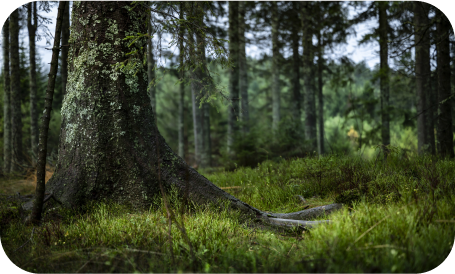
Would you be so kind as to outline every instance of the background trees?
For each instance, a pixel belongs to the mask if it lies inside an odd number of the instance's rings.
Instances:
[[[424,3],[388,2],[361,4],[353,2],[279,2],[275,3],[255,2],[228,3],[180,4],[152,3],[152,9],[156,9],[150,28],[149,63],[149,85],[154,103],[158,125],[169,145],[190,163],[199,167],[247,165],[253,166],[266,159],[301,156],[311,153],[352,153],[359,150],[365,157],[372,157],[378,144],[399,146],[410,151],[428,152],[453,157],[454,110],[453,81],[449,81],[453,68],[453,30],[441,12]],[[1,86],[3,111],[1,136],[3,172],[8,174],[10,163],[15,171],[32,166],[38,113],[42,113],[46,70],[39,52],[33,53],[33,42],[44,36],[36,26],[45,27],[46,10],[56,9],[52,4],[32,3],[19,8],[3,29],[2,51],[4,55]],[[370,32],[357,39],[367,47],[375,48],[382,61],[375,67],[353,61],[338,50],[355,29],[370,18]],[[66,60],[65,53],[69,28],[63,25],[61,69],[57,76],[54,108],[49,135],[49,153],[56,155],[59,136],[61,104],[66,87]],[[188,29],[172,22],[182,14],[182,20],[188,19],[191,13],[200,15],[197,24],[205,27],[204,31],[191,34]],[[215,62],[210,36],[220,38],[220,44],[229,52],[230,64]],[[194,77],[209,80],[201,84],[208,87],[206,94],[194,85],[194,103],[191,94],[191,82]],[[197,61],[193,65],[205,63],[205,69],[189,69],[191,53]],[[179,36],[178,43],[167,50],[167,44],[173,35]],[[196,46],[191,50],[191,38]],[[193,105],[196,120],[192,120]],[[8,69],[12,80],[8,83]]]

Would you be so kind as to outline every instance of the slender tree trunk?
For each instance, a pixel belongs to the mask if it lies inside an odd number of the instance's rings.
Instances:
[[[430,30],[428,30],[423,34],[422,47],[422,65],[423,69],[422,73],[425,78],[423,86],[424,87],[426,100],[425,107],[426,105],[425,126],[426,144],[428,144],[428,152],[435,154],[435,148],[434,121],[432,113],[431,105],[431,101],[435,101],[434,98],[434,93],[431,89],[431,67],[430,58],[431,39],[429,34]],[[430,5],[420,1],[421,5],[422,19],[422,23],[427,26],[430,24],[428,16]]]
[[[191,81],[191,87],[192,109],[193,124],[194,142],[194,153],[195,167],[199,166],[201,160],[202,146],[202,124],[200,104],[200,98],[201,92],[200,87],[200,78],[198,69],[194,67],[196,67],[198,62],[196,54],[196,44],[194,40],[194,32],[190,31],[189,33],[190,49],[190,56],[192,64]]]
[[[62,44],[61,52],[62,68],[61,66],[62,86],[62,91],[63,97],[66,93],[66,89],[68,74],[68,61],[67,63],[69,45],[70,27],[70,6],[68,3],[65,7],[65,8],[63,16],[62,29],[62,40],[61,44]]]
[[[313,62],[314,58],[314,53],[312,41],[312,35],[311,26],[309,20],[307,19],[310,15],[309,6],[309,2],[302,2],[302,14],[303,36],[303,45],[304,49],[303,56],[303,62],[304,70],[303,68],[304,80],[305,96],[304,100],[305,118],[305,139],[310,142],[310,147],[311,151],[317,150],[316,116],[315,101],[314,78]]]
[[[39,138],[39,155],[37,167],[37,178],[36,193],[31,214],[27,222],[31,222],[36,224],[40,222],[42,212],[45,192],[45,175],[46,171],[45,168],[46,164],[47,144],[49,125],[52,107],[53,96],[55,84],[55,80],[58,68],[58,60],[60,41],[63,17],[65,11],[64,9],[67,4],[67,1],[60,1],[58,9],[54,43],[53,50],[52,48],[53,53],[52,57],[45,102],[45,109],[42,117],[42,121]]]
[[[299,36],[298,34],[299,30],[297,22],[296,24],[292,24],[291,34],[292,40],[293,61],[292,82],[292,99],[291,103],[292,111],[292,116],[294,121],[297,128],[301,128],[301,101],[300,70],[299,42]],[[299,20],[298,15],[299,6],[299,2],[293,0],[292,5],[294,12],[295,20]]]
[[[12,117],[11,121],[12,135],[12,164],[11,171],[18,171],[22,170],[23,159],[22,138],[22,130],[23,122],[22,124],[21,102],[22,96],[20,88],[19,47],[19,14],[17,9],[10,16],[10,39],[11,81],[11,109]]]
[[[439,152],[440,156],[454,158],[453,142],[452,115],[451,99],[450,101],[451,91],[450,48],[450,42],[449,38],[451,25],[449,21],[442,12],[438,11],[437,28],[438,39],[437,46],[438,85],[438,101],[439,111],[438,119],[439,117],[438,139],[441,149]]]
[[[243,126],[243,134],[247,134],[250,128],[249,121],[249,114],[248,91],[248,86],[247,63],[246,55],[245,26],[245,2],[240,0],[239,5],[239,86],[241,98],[241,115]]]
[[[3,142],[4,164],[3,168],[5,174],[10,173],[11,169],[12,151],[11,147],[12,145],[11,122],[11,97],[10,78],[9,55],[9,33],[10,23],[8,17],[3,26],[2,36],[3,66],[4,87],[3,110],[3,121],[4,125],[3,138]]]
[[[434,137],[434,124],[432,121],[431,97],[430,82],[431,75],[430,66],[430,44],[428,14],[425,4],[422,2],[414,2],[414,11],[415,41],[416,45],[415,52],[415,59],[417,98],[417,111],[419,116],[417,118],[418,144],[418,150],[420,154],[428,152],[435,154]]]
[[[179,71],[180,76],[179,95],[178,101],[179,105],[178,124],[178,154],[181,158],[185,159],[184,129],[184,113],[185,115],[184,108],[184,78],[185,74],[183,69],[184,63],[184,44],[183,40],[184,32],[184,27],[180,24],[179,31],[179,52],[180,73]],[[184,3],[180,2],[180,10],[179,19],[182,20],[184,19]]]
[[[322,73],[323,59],[322,54],[323,56],[323,52],[322,37],[320,29],[317,34],[318,38],[318,125],[319,129],[318,140],[318,151],[320,155],[324,154],[324,130],[323,103],[323,88]]]
[[[278,32],[279,28],[278,9],[277,2],[271,2],[272,26],[272,55],[273,53],[272,62],[272,130],[276,131],[278,128],[280,120],[280,93],[279,74],[280,76],[279,63],[280,57],[278,41]]]
[[[381,129],[382,145],[384,146],[384,150],[387,155],[388,151],[386,146],[390,145],[390,129],[389,106],[389,78],[388,55],[388,34],[387,30],[388,26],[387,10],[388,2],[378,2],[379,10],[379,35],[380,57],[380,81],[381,103],[381,118],[382,124]]]
[[[122,29],[134,33],[145,33],[147,27],[143,23],[147,18],[147,4],[140,2],[74,2],[72,18],[83,18],[74,22],[70,40],[68,89],[63,103],[62,112],[63,126],[61,130],[58,163],[55,173],[46,185],[46,191],[67,208],[78,208],[92,201],[106,201],[131,205],[137,208],[148,208],[162,190],[176,189],[181,197],[187,193],[190,200],[197,204],[211,204],[238,210],[245,216],[272,223],[284,222],[276,218],[304,220],[324,215],[340,208],[341,204],[333,204],[292,213],[280,214],[261,211],[243,202],[220,189],[190,167],[172,151],[158,131],[151,106],[147,97],[147,70],[144,64],[146,39],[138,39],[130,46],[131,42],[123,40],[129,32],[114,30]],[[83,39],[88,31],[100,33],[98,37]],[[315,222],[293,221],[303,226],[314,225],[324,221]],[[132,51],[136,52],[127,56],[121,53]],[[30,202],[22,206],[29,210]],[[115,39],[106,39],[108,34]],[[115,41],[121,41],[119,46]]]
[[[38,124],[37,101],[37,84],[36,79],[35,42],[35,38],[37,27],[37,11],[36,2],[27,4],[27,25],[29,36],[29,56],[30,68],[29,72],[30,90],[30,119],[31,142],[32,160],[32,164],[35,165],[38,154]]]
[[[156,119],[156,96],[155,75],[155,69],[154,71],[155,66],[153,52],[153,47],[152,38],[151,38],[149,40],[148,38],[147,53],[147,69],[148,81],[149,85],[148,85],[150,101],[151,101],[152,108]],[[150,38],[152,34],[151,18],[148,19],[147,27],[148,25],[147,32]]]
[[[228,107],[229,111],[228,118],[227,147],[228,153],[230,153],[233,158],[234,156],[234,152],[232,149],[233,142],[238,128],[237,122],[237,118],[239,114],[239,44],[238,37],[239,39],[238,30],[239,30],[238,23],[238,2],[230,1],[229,4],[229,56],[233,66],[230,71],[229,84],[230,102],[232,105]]]

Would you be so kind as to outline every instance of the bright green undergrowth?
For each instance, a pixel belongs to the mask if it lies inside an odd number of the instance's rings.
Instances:
[[[184,271],[205,272],[427,272],[442,263],[452,249],[455,233],[455,162],[427,157],[413,158],[392,155],[386,160],[365,161],[360,158],[334,156],[265,162],[254,168],[239,168],[232,172],[220,171],[205,175],[219,187],[234,187],[226,190],[242,200],[260,209],[277,212],[288,212],[338,201],[346,203],[343,209],[326,217],[333,222],[307,230],[277,230],[243,217],[237,212],[211,206],[183,206],[174,193],[168,197],[177,221],[184,224],[184,234],[173,221],[170,234],[166,208],[158,197],[155,205],[148,210],[138,211],[119,204],[94,204],[83,210],[76,211],[57,209],[46,213],[43,224],[35,228],[22,226],[16,204],[12,202],[2,202],[0,218],[2,245],[11,260],[21,268],[33,272],[174,272]],[[307,202],[300,201],[295,195],[302,195]],[[32,237],[32,241],[19,248]]]

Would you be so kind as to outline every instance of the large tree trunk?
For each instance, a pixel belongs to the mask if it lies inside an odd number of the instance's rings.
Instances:
[[[278,10],[277,1],[271,2],[272,40],[272,93],[272,130],[276,131],[278,128],[280,120],[280,90],[279,77],[280,73],[279,64],[280,57],[278,41],[278,33],[279,25]]]
[[[437,46],[438,85],[438,101],[439,109],[438,116],[439,120],[438,135],[438,140],[441,149],[439,150],[440,156],[454,158],[453,140],[452,119],[450,94],[451,96],[451,81],[450,58],[450,41],[449,39],[451,24],[442,12],[438,11],[437,28],[438,39]]]
[[[10,43],[11,65],[11,110],[12,116],[11,120],[12,138],[12,162],[11,171],[18,171],[22,170],[23,160],[22,137],[22,123],[21,102],[22,96],[20,88],[19,47],[19,14],[17,8],[10,16],[10,34],[11,38]]]
[[[38,125],[37,100],[37,84],[36,77],[35,44],[35,40],[36,32],[38,24],[37,15],[37,9],[36,2],[32,3],[27,3],[27,26],[29,37],[29,56],[30,68],[29,72],[30,90],[30,122],[31,140],[32,162],[34,164],[36,164],[36,160],[38,156],[38,132],[39,134]],[[33,25],[32,22],[32,15],[33,17]]]
[[[305,117],[305,125],[304,129],[305,133],[305,139],[310,142],[310,149],[314,152],[317,148],[316,114],[315,101],[314,78],[313,79],[314,73],[313,67],[314,53],[312,39],[312,31],[310,23],[308,19],[310,15],[309,2],[302,2],[302,14],[303,36],[303,67],[305,95],[304,101]]]
[[[160,194],[160,185],[169,190],[172,186],[181,193],[188,191],[190,199],[196,203],[213,203],[239,210],[246,214],[268,221],[280,222],[280,220],[268,218],[299,219],[313,218],[340,208],[340,204],[335,204],[288,214],[277,214],[263,212],[241,201],[220,189],[190,167],[172,151],[158,131],[147,92],[147,70],[144,63],[146,39],[139,39],[128,48],[130,41],[123,40],[127,35],[146,32],[146,25],[142,23],[147,19],[146,4],[142,2],[133,3],[127,2],[75,2],[73,9],[73,17],[82,19],[74,22],[70,39],[68,91],[62,106],[62,124],[58,163],[55,173],[46,186],[46,192],[51,194],[66,207],[80,207],[88,202],[108,200],[143,208],[148,208],[156,196]],[[81,39],[87,33],[98,33],[91,40]],[[303,225],[311,225],[315,222],[298,222]],[[136,52],[127,56],[123,53]],[[124,9],[127,4],[130,8]]]
[[[229,57],[231,61],[233,66],[230,71],[229,82],[230,103],[228,117],[227,147],[229,153],[233,156],[232,146],[234,141],[234,137],[236,134],[238,126],[236,121],[239,114],[239,54],[238,15],[238,2],[232,1],[229,4]]]
[[[68,61],[67,63],[69,45],[68,44],[70,33],[70,6],[68,3],[65,7],[65,8],[63,16],[62,29],[61,40],[62,38],[61,59],[62,60],[61,67],[62,87],[62,91],[63,97],[66,93],[66,87],[68,75]]]
[[[290,102],[293,120],[297,128],[301,129],[301,101],[300,70],[299,42],[299,37],[298,33],[299,31],[298,24],[299,20],[298,16],[299,4],[297,1],[292,2],[294,18],[298,22],[293,24],[292,25],[292,32],[291,36],[292,40],[292,51],[293,56],[292,58],[293,62],[292,81],[292,101]]]
[[[241,98],[241,108],[242,126],[243,134],[247,134],[250,128],[249,121],[249,113],[248,90],[248,85],[247,62],[246,56],[245,25],[245,2],[240,0],[239,5],[239,87]]]
[[[3,160],[4,162],[3,171],[5,174],[10,173],[11,169],[12,151],[11,117],[11,97],[10,78],[9,55],[9,30],[10,26],[9,19],[8,17],[3,26],[2,36],[3,64],[4,89],[3,106],[3,121],[4,125],[3,138],[3,150],[4,156]]]
[[[381,104],[381,120],[382,124],[381,129],[382,145],[384,146],[384,150],[387,155],[388,149],[387,151],[386,146],[390,145],[390,134],[389,101],[389,78],[388,55],[388,23],[387,10],[388,2],[378,2],[379,22],[379,35],[380,57],[380,82]]]

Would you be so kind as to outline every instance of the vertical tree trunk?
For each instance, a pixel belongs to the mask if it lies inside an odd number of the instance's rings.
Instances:
[[[303,36],[303,45],[304,49],[303,54],[303,67],[304,80],[305,96],[304,100],[305,118],[305,139],[310,142],[310,147],[311,151],[317,150],[317,143],[316,120],[315,98],[314,81],[313,77],[314,75],[313,64],[314,56],[313,52],[312,33],[311,26],[309,20],[307,19],[310,15],[309,2],[302,2],[302,14]]]
[[[52,51],[53,52],[52,56],[51,65],[45,99],[45,109],[42,117],[42,121],[39,138],[39,152],[37,168],[37,181],[35,197],[31,214],[27,222],[31,222],[36,224],[40,222],[43,205],[45,190],[45,172],[47,148],[47,142],[50,118],[51,114],[53,97],[55,85],[55,80],[58,68],[58,60],[60,41],[63,17],[65,11],[64,9],[67,4],[67,1],[60,1],[58,9],[54,43]]]
[[[292,111],[292,116],[295,124],[297,128],[301,128],[300,123],[301,125],[301,101],[300,70],[299,42],[299,36],[298,34],[299,30],[298,25],[300,25],[296,23],[292,25],[291,33],[292,41],[293,60],[292,83],[292,99],[291,103]],[[293,0],[292,5],[294,12],[295,20],[299,20],[298,17],[298,12],[299,2]]]
[[[323,88],[322,73],[323,59],[322,54],[323,56],[323,52],[322,37],[320,29],[317,34],[318,38],[318,125],[319,129],[318,140],[318,152],[320,155],[324,154],[324,130],[323,103]]]
[[[198,59],[196,55],[196,44],[194,40],[194,32],[190,31],[189,33],[190,49],[190,56],[192,64],[191,81],[191,87],[192,109],[193,124],[194,142],[194,155],[195,165],[198,166],[201,160],[202,146],[202,130],[201,109],[199,108],[200,96],[200,89],[199,75],[198,77],[199,71],[194,67],[197,66]]]
[[[30,90],[30,121],[31,141],[32,161],[33,165],[36,164],[36,160],[38,156],[38,124],[37,101],[37,93],[36,70],[36,63],[35,58],[36,54],[35,49],[35,39],[37,27],[37,11],[36,2],[27,4],[27,26],[29,37],[29,56],[30,68],[29,72]],[[32,15],[33,17],[33,25],[32,22]]]
[[[17,8],[10,16],[10,35],[11,75],[11,103],[12,111],[11,109],[12,117],[11,121],[12,135],[12,164],[11,171],[18,171],[22,170],[23,159],[22,138],[22,126],[21,99],[22,99],[20,87],[19,48],[19,14]]]
[[[389,78],[388,55],[388,30],[387,32],[388,25],[387,10],[388,2],[378,2],[379,10],[378,8],[379,16],[379,35],[380,57],[380,81],[381,103],[381,119],[382,123],[381,130],[382,143],[383,147],[390,145],[390,134],[389,103]],[[384,147],[386,154],[387,154],[388,150]]]
[[[210,105],[206,102],[202,102],[202,105],[199,104],[199,115],[201,129],[200,137],[200,167],[205,168],[211,166],[211,148],[210,125]],[[205,36],[199,32],[196,32],[196,36],[198,48],[198,58],[199,66],[196,70],[197,74],[196,74],[198,86],[197,90],[201,99],[197,102],[200,103],[202,99],[207,97],[214,87],[210,78],[206,72],[207,70],[206,54],[205,53],[206,49]],[[204,6],[203,2],[196,2],[197,12],[196,16],[198,25],[205,29],[204,20]]]
[[[417,120],[418,150],[420,154],[428,152],[435,154],[434,133],[434,124],[432,115],[431,100],[432,93],[430,89],[430,80],[431,76],[430,65],[430,44],[428,14],[427,8],[423,2],[414,2],[414,14],[415,36],[415,44],[416,42],[415,55],[416,84],[417,92],[417,109],[418,115]]]
[[[243,134],[247,134],[249,131],[249,114],[248,91],[248,84],[247,65],[246,52],[245,23],[245,2],[240,0],[239,5],[239,86],[241,98],[241,115],[243,126]]]
[[[423,34],[422,47],[422,64],[423,88],[425,91],[425,98],[427,109],[425,117],[425,126],[426,142],[429,146],[428,150],[433,156],[436,152],[434,133],[435,125],[433,115],[434,111],[438,107],[434,107],[432,102],[435,102],[435,92],[432,91],[430,82],[431,80],[430,48],[431,47],[430,38],[430,30],[428,30]],[[419,1],[422,5],[423,24],[427,26],[430,24],[428,17],[428,13],[431,5],[423,1]]]
[[[237,118],[239,114],[239,52],[238,29],[238,2],[230,1],[229,4],[229,56],[233,66],[230,71],[229,82],[229,86],[230,100],[231,106],[228,107],[229,111],[228,118],[227,147],[228,153],[234,156],[232,149],[232,147],[237,130]]]
[[[185,159],[184,135],[184,76],[185,74],[183,69],[184,63],[184,45],[183,41],[184,31],[184,27],[180,24],[179,31],[179,53],[180,79],[178,104],[179,108],[178,121],[178,154],[181,158]],[[180,10],[179,19],[182,20],[184,19],[184,3],[181,2],[179,5]]]
[[[3,141],[4,164],[3,168],[5,174],[10,173],[11,169],[12,146],[11,121],[11,97],[10,78],[9,55],[9,31],[10,25],[8,17],[3,26],[2,36],[3,66],[4,87],[3,110],[3,124],[4,122]]]
[[[438,139],[441,148],[439,152],[442,157],[454,158],[452,120],[452,112],[450,96],[451,94],[451,81],[450,58],[450,42],[449,37],[451,24],[442,12],[438,11],[437,16],[439,17],[437,20],[437,34],[438,39],[437,44],[437,55],[438,77],[438,103],[439,107],[438,118],[439,118]]]
[[[63,16],[62,29],[62,35],[61,39],[62,39],[61,57],[62,63],[61,62],[62,68],[61,66],[62,86],[62,91],[63,97],[66,93],[66,87],[68,75],[68,64],[67,60],[68,56],[69,44],[68,44],[70,33],[70,6],[68,3],[65,7],[65,8]]]
[[[147,52],[147,67],[148,83],[149,95],[152,107],[156,119],[156,97],[155,76],[155,72],[154,68],[155,66],[153,52],[153,45],[151,36],[152,32],[151,19],[149,14],[148,24],[147,22],[148,27],[147,30],[150,37],[150,39],[148,39]]]
[[[272,130],[276,131],[278,128],[280,120],[280,93],[279,74],[280,76],[279,63],[280,57],[278,41],[278,31],[279,27],[278,10],[277,2],[273,1],[271,4],[271,9],[272,19],[271,17],[272,25],[272,55],[273,53],[272,62]]]

